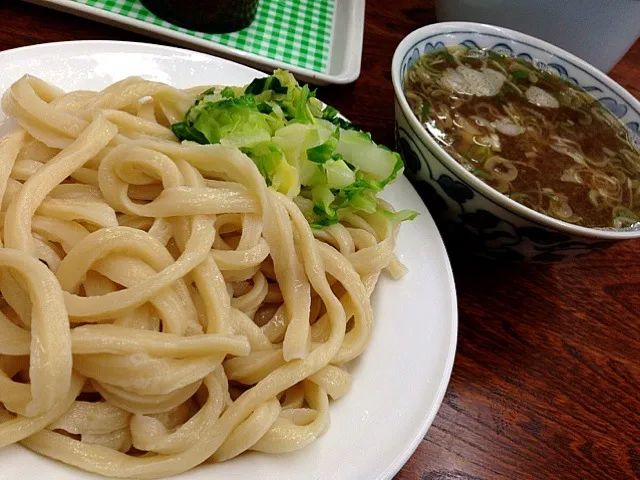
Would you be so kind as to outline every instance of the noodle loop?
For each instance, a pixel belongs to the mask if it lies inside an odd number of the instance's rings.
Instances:
[[[236,148],[177,141],[170,128],[195,100],[195,94],[138,78],[125,79],[99,92],[65,92],[27,75],[6,91],[1,105],[19,126],[0,141],[1,254],[0,258],[0,447],[21,441],[26,448],[90,472],[121,478],[162,478],[187,471],[206,461],[221,462],[251,450],[269,453],[289,452],[308,445],[329,427],[329,400],[346,394],[353,380],[343,364],[362,353],[374,327],[370,297],[382,269],[400,272],[393,257],[396,224],[382,214],[346,214],[340,223],[323,230],[313,230],[296,201],[270,188],[253,161]]]

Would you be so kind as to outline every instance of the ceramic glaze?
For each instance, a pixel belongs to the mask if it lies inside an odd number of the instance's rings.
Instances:
[[[555,262],[586,254],[595,249],[604,248],[618,240],[640,238],[640,229],[611,230],[580,227],[551,218],[527,208],[501,194],[481,181],[451,158],[426,131],[412,112],[404,95],[403,85],[407,69],[423,54],[445,46],[464,45],[473,48],[487,48],[524,59],[543,69],[547,69],[588,92],[607,107],[624,123],[636,142],[640,145],[640,102],[615,82],[587,63],[555,46],[521,33],[494,26],[462,22],[450,22],[430,25],[414,31],[403,40],[396,50],[392,66],[392,76],[395,90],[396,132],[397,147],[404,159],[406,173],[439,223],[442,233],[450,240],[472,253],[495,259],[542,262]]]

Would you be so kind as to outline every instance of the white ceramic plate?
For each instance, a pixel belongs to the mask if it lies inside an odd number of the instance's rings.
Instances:
[[[391,478],[408,459],[424,436],[435,416],[447,387],[455,352],[457,328],[457,310],[453,278],[445,249],[435,225],[416,192],[404,177],[384,191],[384,197],[396,207],[417,210],[421,215],[416,219],[403,225],[398,238],[397,253],[410,270],[399,282],[382,277],[374,294],[373,303],[376,320],[374,332],[367,350],[351,366],[354,379],[352,391],[331,405],[331,426],[324,435],[308,447],[295,453],[276,455],[250,453],[222,464],[203,466],[176,478],[187,480],[257,478],[269,480],[274,479],[371,480]],[[250,68],[203,54],[170,47],[124,42],[83,41],[39,45],[0,53],[0,91],[4,92],[11,83],[27,72],[66,89],[99,89],[131,74],[184,87],[207,84],[243,84],[262,74]],[[99,478],[37,455],[19,446],[11,446],[0,450],[0,480],[41,478],[60,480]]]

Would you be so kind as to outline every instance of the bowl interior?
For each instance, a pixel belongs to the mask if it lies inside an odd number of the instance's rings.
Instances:
[[[400,79],[404,79],[407,69],[422,55],[446,46],[464,45],[470,48],[486,48],[531,62],[537,67],[551,72],[588,92],[606,107],[626,125],[637,145],[640,145],[640,108],[636,99],[603,73],[574,56],[538,39],[504,29],[488,26],[489,31],[466,27],[460,22],[453,22],[449,24],[458,27],[420,36],[408,46],[400,61],[399,70]]]
[[[542,215],[521,205],[498,192],[467,171],[448,155],[423,127],[413,114],[404,96],[403,85],[407,69],[423,55],[437,49],[447,46],[463,45],[472,48],[488,49],[525,60],[540,68],[551,72],[588,92],[610,110],[627,128],[633,141],[640,147],[640,102],[615,82],[598,70],[573,55],[545,42],[530,36],[499,27],[463,22],[448,22],[431,25],[415,31],[403,40],[396,51],[393,62],[393,79],[398,100],[407,117],[418,126],[422,136],[427,138],[438,151],[451,162],[453,167],[477,189],[485,191],[495,197],[501,197],[500,203],[506,204],[509,208],[527,212],[535,219],[575,233],[591,236],[598,232],[597,236],[627,238],[640,236],[640,229],[635,227],[630,229],[596,229],[577,226]]]

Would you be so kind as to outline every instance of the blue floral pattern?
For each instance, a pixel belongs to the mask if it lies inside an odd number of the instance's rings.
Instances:
[[[452,177],[446,174],[443,174],[438,177],[437,182],[443,191],[451,198],[460,204],[462,204],[467,201],[473,199],[474,195],[473,191],[464,183],[453,179]]]
[[[463,248],[467,251],[491,258],[512,261],[554,262],[586,254],[594,249],[606,248],[614,242],[576,236],[556,230],[527,216],[523,216],[495,201],[493,196],[487,195],[469,185],[462,174],[441,158],[441,154],[423,141],[396,101],[396,138],[398,149],[405,162],[405,172],[426,204],[450,246]],[[628,128],[631,138],[640,145],[640,113],[623,99],[617,92],[584,68],[539,47],[504,35],[466,31],[449,31],[424,38],[408,49],[400,65],[401,78],[405,77],[407,69],[423,54],[447,45],[460,44],[472,48],[487,48],[526,60],[563,78],[590,93],[612,111]]]

